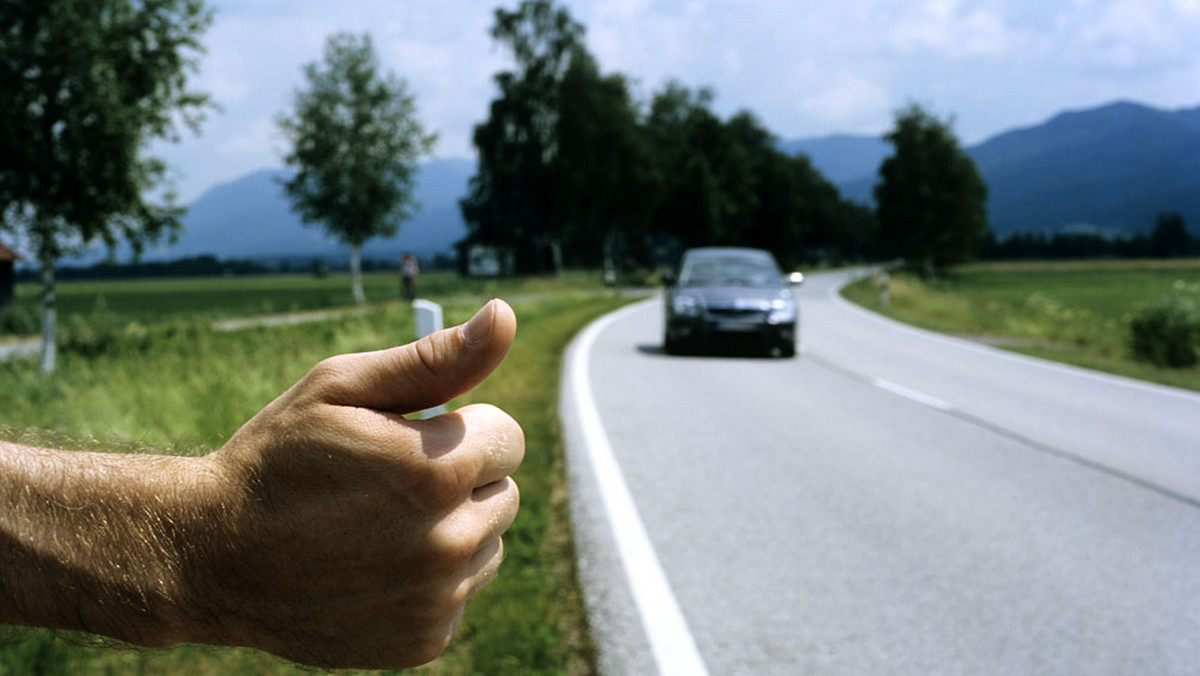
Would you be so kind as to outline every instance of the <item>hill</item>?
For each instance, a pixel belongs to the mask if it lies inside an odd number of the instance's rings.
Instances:
[[[968,148],[989,188],[989,219],[994,232],[1087,230],[1126,234],[1147,231],[1161,211],[1181,212],[1192,230],[1200,233],[1200,108],[1167,111],[1129,102],[1118,102],[1097,108],[1061,113],[1042,124],[1005,132]],[[830,176],[848,198],[870,204],[879,163],[889,152],[887,145],[877,158],[861,150],[877,139],[859,136],[854,146],[844,137],[836,137],[841,147],[853,148],[835,162],[818,152],[809,152],[815,166]],[[822,138],[780,145],[787,148],[821,148]]]
[[[302,257],[343,256],[348,249],[325,235],[319,227],[306,227],[292,210],[279,181],[290,175],[284,170],[262,170],[211,188],[194,201],[183,218],[185,231],[175,244],[149,252],[146,259],[165,260],[211,253],[221,258]],[[365,258],[398,258],[402,251],[409,250],[423,257],[449,252],[455,242],[465,236],[466,230],[457,203],[476,167],[472,160],[443,159],[422,163],[416,179],[415,195],[421,207],[410,220],[404,223],[395,238],[369,240],[362,250]]]
[[[781,142],[777,146],[784,152],[791,154],[799,153],[808,156],[818,170],[833,183],[839,185],[855,181],[874,173],[884,158],[890,154],[891,146],[878,136],[834,135],[830,136]]]

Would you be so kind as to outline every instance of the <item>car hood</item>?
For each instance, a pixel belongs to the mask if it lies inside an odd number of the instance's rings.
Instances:
[[[695,287],[679,287],[676,293],[697,297],[707,306],[720,306],[741,307],[745,309],[766,308],[771,301],[782,298],[789,298],[793,297],[788,289],[779,287],[712,287],[699,286]]]

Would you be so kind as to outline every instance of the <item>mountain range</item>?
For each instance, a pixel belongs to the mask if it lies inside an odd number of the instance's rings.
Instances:
[[[276,258],[345,257],[349,250],[316,225],[306,227],[292,210],[281,183],[292,174],[284,169],[264,169],[209,189],[191,204],[183,218],[184,232],[174,244],[149,252],[146,258],[163,260],[208,254],[224,258]],[[396,260],[403,251],[411,251],[419,257],[429,257],[450,251],[454,243],[467,233],[457,202],[466,192],[468,181],[475,169],[475,162],[463,159],[439,159],[423,163],[417,173],[413,190],[420,206],[394,238],[369,240],[362,249],[363,258]]]
[[[1062,113],[1041,124],[1002,133],[963,149],[973,158],[989,190],[989,225],[1000,236],[1019,231],[1086,231],[1111,234],[1130,234],[1149,230],[1160,212],[1179,211],[1192,230],[1200,233],[1200,107],[1168,111],[1130,102],[1118,102],[1092,109]],[[880,162],[890,154],[890,146],[877,137],[841,136],[780,144],[785,150],[806,153],[847,198],[867,204],[873,203],[872,191]]]
[[[1129,102],[1118,102],[1096,108],[1062,113],[1041,124],[1005,132],[964,149],[976,163],[989,189],[989,222],[999,236],[1018,231],[1088,231],[1123,235],[1147,231],[1161,211],[1179,211],[1194,232],[1200,232],[1200,108],[1169,111]],[[184,218],[185,232],[175,244],[149,253],[148,258],[161,260],[205,254],[228,258],[344,256],[345,248],[316,227],[305,227],[291,210],[279,180],[289,175],[283,170],[262,170],[214,187],[191,204]],[[370,240],[364,247],[363,257],[394,259],[405,249],[424,257],[447,252],[467,233],[458,205],[476,168],[473,160],[439,159],[421,164],[414,188],[421,207],[395,238]],[[779,147],[789,153],[803,153],[849,198],[870,205],[879,163],[890,154],[890,146],[879,137],[839,135],[780,142]]]

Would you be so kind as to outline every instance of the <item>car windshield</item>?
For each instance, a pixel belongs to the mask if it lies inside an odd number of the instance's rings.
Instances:
[[[780,274],[776,266],[771,261],[742,257],[708,257],[700,259],[694,259],[686,262],[681,272],[680,281],[681,286],[731,286],[764,287],[775,286],[780,283]]]

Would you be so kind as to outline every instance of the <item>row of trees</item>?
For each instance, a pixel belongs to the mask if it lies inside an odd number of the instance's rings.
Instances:
[[[1184,216],[1177,212],[1165,212],[1158,215],[1149,234],[1109,236],[1085,232],[1052,234],[1033,232],[1019,232],[1000,239],[990,234],[982,247],[980,257],[993,260],[1116,258],[1177,258],[1200,254],[1200,241],[1188,232]]]
[[[860,257],[873,251],[872,214],[865,208],[843,200],[836,189],[803,157],[788,156],[777,149],[772,135],[747,111],[722,120],[712,109],[713,92],[670,83],[646,104],[635,103],[624,75],[602,73],[583,41],[584,28],[550,0],[525,0],[514,10],[497,9],[491,35],[510,52],[516,66],[495,76],[499,96],[491,102],[488,118],[474,129],[480,165],[460,206],[470,231],[469,241],[511,251],[518,271],[537,272],[564,264],[597,265],[618,241],[629,255],[643,262],[653,261],[661,245],[747,245],[771,249],[782,261],[796,261],[822,250],[839,257]]]

